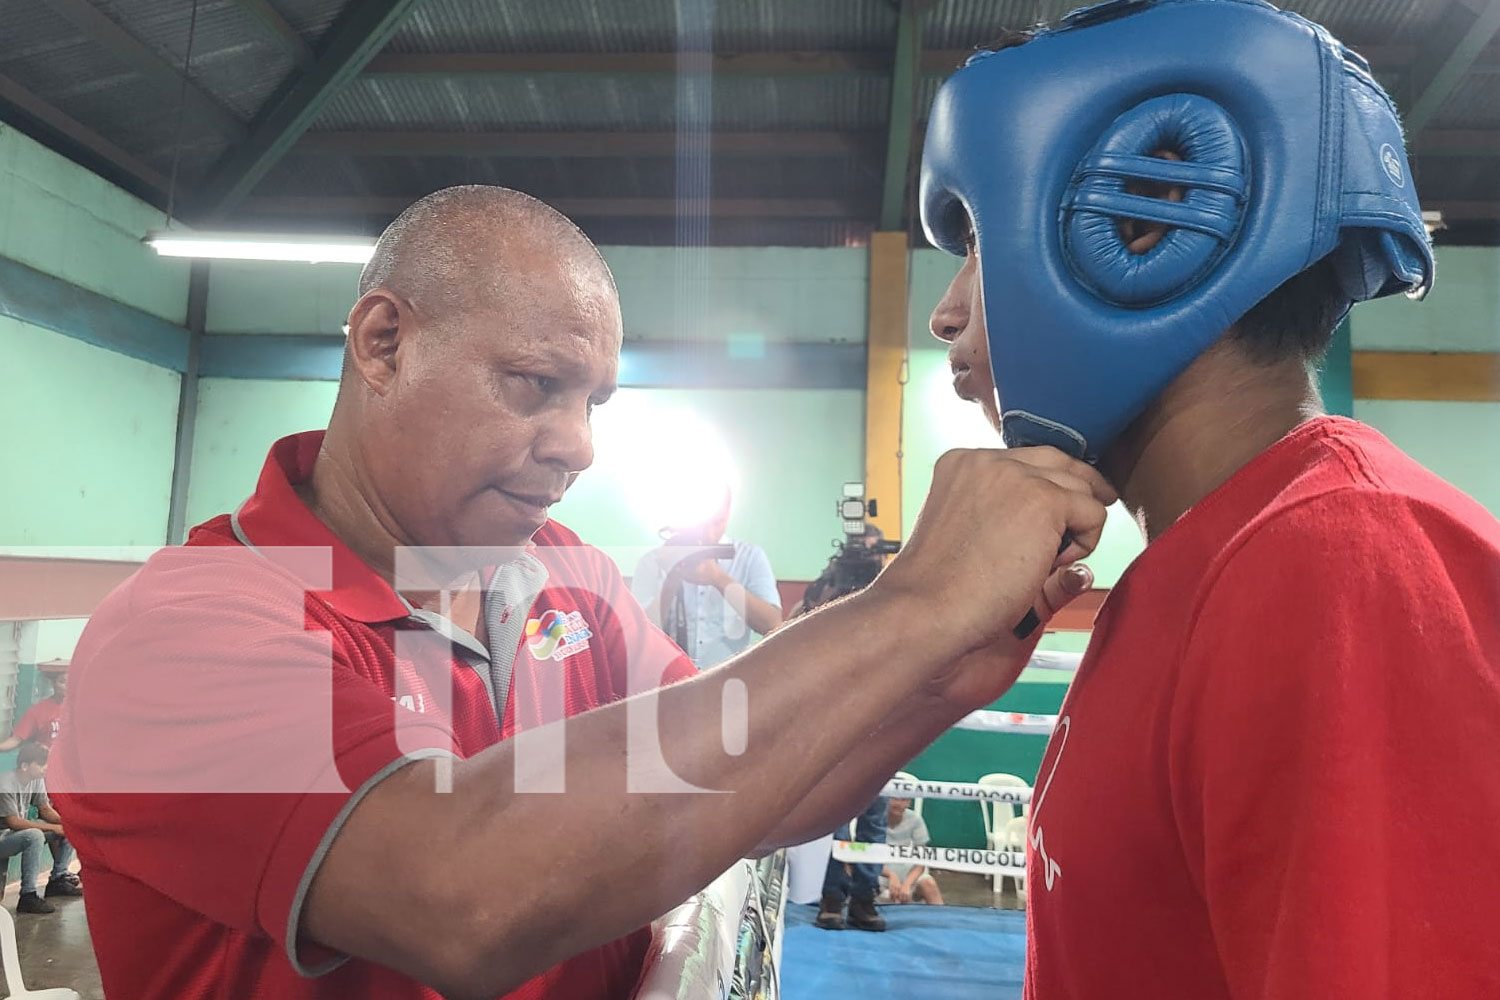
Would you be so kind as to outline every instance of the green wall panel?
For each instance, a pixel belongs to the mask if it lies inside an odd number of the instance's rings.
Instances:
[[[165,539],[180,379],[177,373],[0,316],[0,355],[5,386],[0,393],[0,426],[7,428],[4,476],[0,476],[0,546],[105,546],[160,545]]]
[[[216,515],[233,511],[252,492],[270,445],[280,437],[301,431],[326,427],[337,391],[337,382],[278,382],[214,378],[201,380],[187,509],[187,523],[194,526]]]
[[[0,124],[0,254],[170,321],[180,324],[185,316],[189,263],[182,260],[163,259],[140,241],[147,232],[164,224],[162,213],[7,126]]]

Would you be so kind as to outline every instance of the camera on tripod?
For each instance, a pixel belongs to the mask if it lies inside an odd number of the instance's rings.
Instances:
[[[884,565],[885,557],[900,550],[901,542],[883,538],[877,528],[866,519],[878,516],[878,500],[866,497],[864,483],[845,483],[837,509],[843,523],[844,539],[835,543],[836,552],[818,578],[808,586],[803,604],[804,610],[811,610],[819,606],[863,589],[873,581]]]

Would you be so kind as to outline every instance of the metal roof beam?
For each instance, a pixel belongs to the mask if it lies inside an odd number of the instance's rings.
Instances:
[[[1427,129],[1416,138],[1412,151],[1415,156],[1420,157],[1500,156],[1500,129]]]
[[[266,34],[291,56],[300,68],[308,68],[315,60],[315,54],[297,30],[290,25],[271,4],[268,0],[233,0],[236,4],[252,17],[255,23],[264,30]]]
[[[283,214],[309,218],[337,216],[396,216],[420,196],[257,196],[246,199],[243,206],[246,211],[261,214]],[[722,218],[806,218],[851,219],[864,217],[858,207],[842,199],[796,198],[712,198],[708,204],[708,215]],[[572,218],[631,218],[676,217],[682,205],[676,198],[544,198],[545,202]]]
[[[123,63],[156,85],[175,102],[179,93],[185,93],[187,101],[200,113],[211,120],[227,136],[237,139],[245,134],[245,125],[207,91],[188,78],[184,89],[185,78],[180,68],[172,65],[149,46],[139,40],[86,0],[46,0],[48,7],[71,23],[88,38],[103,47]]]
[[[624,156],[675,157],[679,135],[673,131],[526,131],[504,132],[406,131],[306,132],[294,148],[296,154],[370,156],[493,157],[497,158],[538,157],[606,158]],[[862,155],[874,150],[881,137],[875,132],[802,131],[718,132],[710,134],[711,154],[754,157]]]
[[[210,221],[220,218],[242,200],[291,147],[341,89],[387,44],[418,0],[363,0],[349,5],[332,28],[316,60],[305,73],[285,83],[257,117],[248,138],[219,161],[198,202],[202,213]]]
[[[60,139],[59,146],[70,147],[82,154],[81,158],[91,160],[133,183],[133,193],[142,196],[167,193],[169,179],[99,134],[38,97],[10,78],[0,75],[0,116],[10,123],[34,122],[52,137]],[[84,163],[91,168],[96,164]]]
[[[1454,0],[1443,17],[1440,38],[1425,48],[1411,67],[1408,85],[1405,121],[1409,136],[1415,138],[1429,124],[1500,29],[1500,0]]]
[[[920,9],[917,0],[900,0],[898,27],[891,75],[890,106],[886,152],[883,170],[883,188],[879,228],[885,232],[901,229],[904,203],[909,184],[915,126],[916,87],[921,70],[921,48]]]

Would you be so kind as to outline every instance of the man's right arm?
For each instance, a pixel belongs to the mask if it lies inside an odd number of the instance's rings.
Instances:
[[[1075,559],[1096,541],[1108,489],[1091,470],[1057,458],[973,453],[940,462],[933,492],[904,553],[869,590],[780,632],[724,666],[676,685],[581,715],[566,722],[566,794],[517,794],[518,747],[530,733],[453,764],[452,793],[435,794],[438,766],[429,760],[410,765],[375,786],[347,818],[312,881],[301,923],[306,939],[391,966],[454,997],[493,997],[569,957],[635,930],[697,890],[755,846],[898,705],[915,696],[966,654],[1009,639],[1010,626],[1034,603],[1057,560],[1058,539],[1070,532],[1080,541],[1064,555]],[[662,763],[683,781],[714,793],[631,793],[630,782],[668,778]],[[730,704],[745,706],[743,753],[725,753]],[[423,816],[424,850],[411,850],[409,816]],[[639,713],[670,722],[639,739]],[[371,872],[406,871],[396,888]],[[1005,495],[1008,519],[997,521],[991,504]],[[563,873],[518,882],[513,873]],[[464,879],[451,877],[454,858],[463,858]],[[838,711],[827,711],[829,692],[838,692]],[[415,923],[406,916],[416,908],[427,916]],[[656,736],[660,764],[648,750]]]

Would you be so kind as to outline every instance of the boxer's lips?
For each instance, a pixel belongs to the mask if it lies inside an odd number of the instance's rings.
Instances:
[[[972,402],[977,401],[978,395],[971,385],[972,369],[964,366],[953,366],[953,383],[955,392],[961,399]]]

